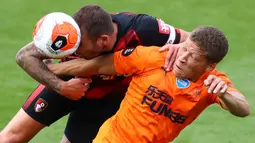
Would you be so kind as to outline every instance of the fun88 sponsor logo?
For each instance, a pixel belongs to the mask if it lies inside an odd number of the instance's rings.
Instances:
[[[159,115],[162,115],[170,119],[173,123],[182,124],[184,123],[187,117],[187,116],[182,115],[179,113],[173,111],[172,108],[168,107],[172,104],[173,100],[173,98],[166,93],[160,90],[155,86],[150,85],[145,93],[145,94],[141,102],[142,105],[147,105],[149,106],[151,111]]]

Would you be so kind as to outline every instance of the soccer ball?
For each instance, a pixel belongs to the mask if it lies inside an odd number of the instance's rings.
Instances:
[[[33,36],[33,41],[38,50],[45,55],[51,58],[62,58],[72,54],[76,51],[80,43],[81,37],[81,35],[80,30],[78,25],[72,17],[64,13],[60,12],[54,12],[46,15],[39,20],[34,28],[32,36]]]

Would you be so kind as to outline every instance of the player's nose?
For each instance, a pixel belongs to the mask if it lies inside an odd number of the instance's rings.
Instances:
[[[178,61],[181,63],[186,63],[187,62],[188,52],[183,52],[185,53],[180,54],[178,58]]]

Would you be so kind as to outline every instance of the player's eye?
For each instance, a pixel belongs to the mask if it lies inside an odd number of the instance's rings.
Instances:
[[[191,58],[195,60],[196,61],[198,61],[198,57],[193,54],[191,54]]]

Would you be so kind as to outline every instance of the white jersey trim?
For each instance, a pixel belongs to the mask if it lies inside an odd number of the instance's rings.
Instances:
[[[166,44],[171,43],[169,44],[173,44],[176,38],[176,32],[174,27],[170,25],[166,24],[169,28],[170,30],[170,34],[168,39],[166,43]]]

